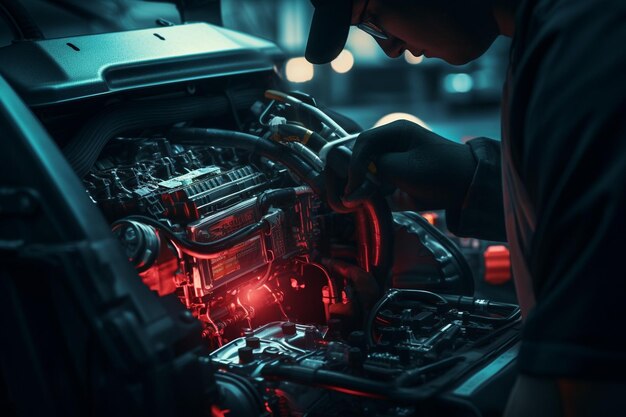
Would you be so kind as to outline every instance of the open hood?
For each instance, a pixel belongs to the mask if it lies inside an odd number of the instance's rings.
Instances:
[[[282,58],[282,52],[271,42],[238,32],[204,23],[196,23],[150,29],[34,41],[18,42],[0,49],[0,72],[17,91],[25,102],[32,107],[140,88],[255,72],[271,71],[276,61]]]

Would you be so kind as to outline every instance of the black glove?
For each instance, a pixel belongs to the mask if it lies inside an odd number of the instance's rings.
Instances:
[[[354,146],[350,165],[348,182],[345,189],[344,202],[355,203],[367,196],[363,195],[365,189],[371,189],[371,182],[366,178],[374,173],[376,180],[392,184],[408,194],[422,210],[456,208],[460,207],[470,184],[477,164],[469,146],[450,141],[416,124],[402,120],[363,132],[359,136]]]

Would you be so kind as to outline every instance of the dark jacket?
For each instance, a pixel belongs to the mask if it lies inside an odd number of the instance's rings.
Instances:
[[[501,237],[503,220],[510,245],[516,286],[525,317],[523,340],[518,363],[522,373],[536,376],[623,380],[626,373],[626,333],[624,329],[624,307],[626,303],[626,46],[626,3],[622,0],[524,0],[520,6],[510,58],[509,72],[504,91],[501,153],[498,142],[480,138],[470,143],[480,163],[462,210],[451,222],[459,234],[493,239]]]

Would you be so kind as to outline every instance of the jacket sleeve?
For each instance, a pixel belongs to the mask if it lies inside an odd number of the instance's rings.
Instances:
[[[457,209],[446,209],[446,219],[449,230],[458,236],[477,238],[496,241],[506,241],[504,216],[501,167],[500,142],[486,138],[477,138],[468,142],[477,163],[476,169],[462,206]]]

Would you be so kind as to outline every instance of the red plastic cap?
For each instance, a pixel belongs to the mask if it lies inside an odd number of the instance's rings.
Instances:
[[[484,253],[485,269],[484,280],[493,285],[499,285],[508,282],[511,278],[511,265],[509,249],[503,245],[496,245],[492,246],[489,246]]]

